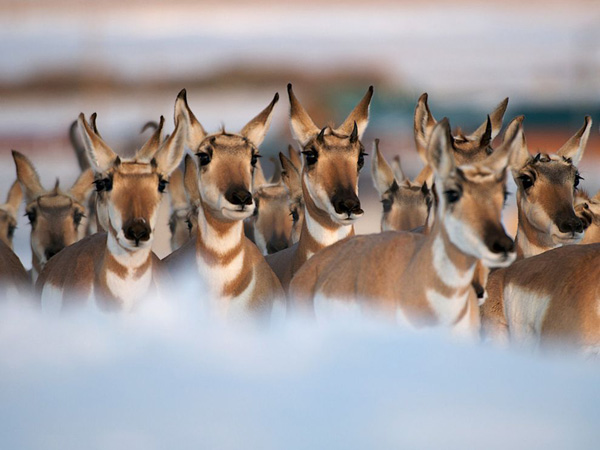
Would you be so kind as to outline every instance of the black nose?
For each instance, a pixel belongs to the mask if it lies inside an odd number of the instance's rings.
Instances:
[[[225,197],[231,204],[238,205],[251,205],[253,201],[251,193],[246,189],[242,187],[232,187],[226,192]]]
[[[512,252],[514,249],[514,242],[501,228],[496,230],[491,230],[486,234],[485,243],[488,248],[492,253],[501,254],[506,254]]]
[[[65,246],[54,246],[45,250],[45,254],[46,260],[48,260],[61,251],[64,247]]]
[[[150,237],[151,232],[150,228],[144,219],[138,218],[127,222],[123,228],[124,233],[125,237],[129,240],[135,241],[137,246],[141,241],[148,241]]]
[[[335,210],[339,214],[347,214],[348,216],[351,214],[361,214],[364,212],[361,208],[360,201],[356,195],[353,191],[347,191],[343,193],[337,193],[333,196],[331,200]]]
[[[275,253],[277,252],[285,249],[288,247],[288,243],[286,239],[279,237],[280,238],[275,238],[268,241],[266,246],[268,255],[269,254]]]
[[[558,225],[559,230],[564,233],[582,233],[584,230],[583,222],[579,218],[575,217],[570,217],[559,222]]]

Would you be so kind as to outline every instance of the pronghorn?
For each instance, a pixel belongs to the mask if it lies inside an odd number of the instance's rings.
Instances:
[[[256,206],[253,216],[245,221],[252,229],[246,234],[257,246],[263,255],[270,254],[280,251],[292,245],[291,238],[293,221],[288,212],[289,204],[289,193],[281,177],[281,172],[277,170],[280,164],[277,164],[274,176],[268,182],[264,176],[260,164],[257,160],[253,182],[253,195]]]
[[[17,176],[24,193],[26,204],[26,214],[29,220],[31,227],[30,241],[32,253],[32,280],[35,281],[48,261],[64,248],[80,240],[83,236],[81,223],[86,211],[85,205],[93,186],[93,173],[89,170],[83,172],[67,192],[60,190],[58,180],[52,190],[47,190],[42,186],[38,175],[34,167],[27,157],[18,152],[13,150],[12,154],[16,167]]]
[[[554,249],[516,262],[510,267],[492,273],[488,283],[489,299],[482,305],[482,331],[485,337],[497,343],[506,345],[510,342],[515,345],[536,348],[560,344],[565,345],[574,345],[585,352],[596,355],[600,354],[600,292],[598,282],[600,278],[600,244],[570,245]]]
[[[288,83],[288,92],[290,103],[290,124],[294,136],[303,149],[304,161],[301,173],[302,190],[305,207],[305,214],[299,241],[292,247],[267,257],[267,261],[279,278],[286,291],[293,276],[304,263],[313,255],[329,245],[354,234],[353,224],[363,213],[358,196],[358,175],[364,163],[365,150],[360,138],[368,125],[369,107],[373,92],[372,86],[339,128],[335,129],[329,126],[319,129],[299,102],[292,89],[292,85]]]
[[[583,224],[574,211],[574,192],[578,185],[580,178],[577,168],[587,144],[592,122],[590,117],[586,116],[583,127],[560,148],[555,155],[539,153],[532,157],[528,150],[524,135],[520,132],[520,142],[512,158],[511,166],[513,177],[517,185],[516,199],[518,211],[518,227],[515,241],[517,250],[518,259],[529,257],[559,246],[579,242],[584,236]],[[509,127],[521,126],[523,115],[512,121]]]
[[[102,310],[117,310],[130,311],[151,293],[156,292],[159,272],[159,261],[151,250],[160,203],[170,174],[178,165],[183,155],[187,129],[182,110],[182,99],[178,97],[175,104],[175,130],[166,141],[162,141],[163,118],[154,134],[132,159],[121,159],[104,141],[81,113],[78,120],[85,147],[96,178],[95,182],[98,195],[98,216],[101,224],[109,232],[95,234],[66,249],[50,261],[38,280],[37,288],[41,293],[42,307],[46,309],[64,309],[76,305],[94,305]]]
[[[8,193],[6,203],[0,205],[0,238],[10,249],[14,248],[12,243],[15,229],[16,229],[18,220],[17,215],[23,196],[21,186],[17,179],[12,185]]]
[[[302,228],[304,221],[304,202],[303,197],[301,176],[302,164],[299,154],[291,145],[288,149],[290,157],[289,158],[280,152],[279,156],[282,168],[282,180],[288,192],[288,205],[289,213],[292,219],[292,227],[290,239],[293,245],[299,241]]]
[[[504,144],[481,162],[457,167],[454,161],[449,125],[445,118],[433,129],[428,150],[428,160],[435,174],[435,187],[438,197],[436,220],[428,234],[393,231],[350,238],[325,249],[306,263],[292,280],[289,296],[301,311],[316,314],[318,318],[326,317],[333,307],[341,305],[346,309],[367,311],[415,327],[440,326],[449,327],[454,333],[475,336],[479,330],[479,311],[475,293],[471,285],[476,264],[479,259],[488,267],[505,267],[515,259],[513,240],[505,234],[501,221],[507,168],[514,138],[506,139]]]
[[[394,159],[393,168],[387,162],[379,149],[379,140],[376,138],[371,165],[372,177],[374,185],[379,194],[383,208],[381,227],[381,231],[410,231],[425,226],[433,200],[430,188],[432,184],[432,178],[433,172],[428,164],[412,182],[402,171],[399,157]]]
[[[198,157],[199,166],[196,174],[199,199],[198,204],[198,221],[196,239],[190,241],[163,260],[173,275],[182,270],[191,269],[193,273],[185,272],[186,281],[193,277],[204,289],[199,293],[205,295],[203,305],[209,308],[209,313],[228,318],[248,317],[267,318],[271,312],[274,302],[281,301],[284,295],[279,282],[259,250],[244,234],[243,220],[253,214],[255,207],[251,191],[254,168],[259,156],[258,149],[268,130],[274,106],[279,98],[277,94],[265,109],[243,127],[240,133],[228,133],[224,130],[211,134],[207,133],[188,107],[185,90],[180,95],[188,126],[187,145]],[[189,177],[190,162],[186,161],[186,186],[190,184]]]
[[[502,127],[503,118],[508,104],[508,98],[505,98],[489,115],[486,121],[479,126],[471,135],[465,135],[459,131],[456,135],[451,137],[451,145],[454,151],[455,160],[458,165],[469,164],[481,161],[493,152],[491,144],[494,139],[499,133]],[[423,93],[418,100],[414,116],[414,134],[417,150],[424,163],[427,163],[426,153],[428,140],[431,133],[437,122],[430,111],[428,104],[428,93]]]
[[[171,209],[171,214],[169,220],[169,227],[171,234],[170,245],[171,243],[171,251],[175,251],[189,240],[192,234],[192,223],[190,220],[190,213],[192,210],[184,185],[184,177],[181,169],[176,169],[171,175],[169,182],[169,187],[168,191],[170,199]]]
[[[597,192],[595,196],[591,198],[584,191],[578,191],[575,195],[575,212],[584,224],[585,232],[583,239],[580,242],[580,244],[600,243],[600,191]]]

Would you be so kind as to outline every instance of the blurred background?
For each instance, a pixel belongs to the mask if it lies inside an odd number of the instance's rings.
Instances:
[[[595,1],[424,1],[258,1],[149,1],[1,0],[0,5],[0,202],[15,177],[10,150],[17,149],[31,158],[48,189],[59,175],[63,186],[70,186],[79,171],[68,137],[68,127],[80,112],[97,112],[100,132],[116,151],[125,155],[142,142],[141,125],[162,115],[171,118],[176,93],[186,87],[191,107],[208,131],[224,125],[235,132],[270,102],[275,90],[282,94],[270,131],[260,153],[274,156],[292,142],[287,120],[288,104],[285,87],[289,81],[318,126],[341,122],[372,83],[375,87],[370,124],[363,142],[369,150],[376,136],[388,158],[400,153],[406,172],[414,177],[421,165],[414,149],[411,120],[418,96],[428,91],[430,108],[437,119],[447,115],[453,124],[470,133],[504,97],[511,97],[505,121],[525,113],[525,131],[531,151],[555,151],[582,126],[584,115],[590,114],[596,123],[582,165],[583,187],[594,193],[600,186],[598,174],[600,105],[600,4]],[[357,226],[358,232],[378,232],[381,208],[371,182],[368,161],[361,177],[360,196],[366,213]],[[29,267],[29,227],[24,217],[15,235],[15,250]],[[161,256],[168,252],[167,207],[159,222],[166,240],[157,242],[156,251]],[[514,232],[514,215],[508,207],[507,227]],[[267,174],[273,171],[267,158],[262,159]]]

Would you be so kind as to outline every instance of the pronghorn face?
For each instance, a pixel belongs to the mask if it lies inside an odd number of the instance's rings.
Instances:
[[[317,136],[306,144],[303,149],[304,161],[302,175],[307,191],[315,205],[320,209],[327,212],[334,221],[342,225],[349,225],[364,214],[358,196],[358,175],[364,164],[365,149],[356,136],[341,135],[327,127]]]
[[[513,240],[504,231],[501,221],[501,215],[505,197],[506,181],[506,172],[516,133],[510,136],[501,147],[495,150],[493,154],[480,163],[457,167],[454,162],[452,148],[450,144],[451,137],[447,121],[445,120],[437,125],[432,135],[429,151],[429,160],[435,171],[436,180],[435,185],[438,198],[438,208],[437,217],[441,219],[450,240],[463,252],[479,259],[488,267],[504,267],[510,265],[516,257]]]
[[[329,214],[332,220],[341,225],[350,225],[363,214],[358,196],[358,175],[364,164],[364,146],[360,140],[368,123],[369,106],[373,93],[372,85],[363,98],[346,119],[342,125],[336,129],[328,127],[319,130],[301,105],[293,92],[291,83],[287,87],[290,103],[290,124],[295,138],[302,147],[304,158],[302,170],[302,181],[306,194],[317,208]]]
[[[177,209],[172,212],[168,223],[171,234],[171,249],[173,251],[180,247],[188,241],[193,231],[193,223],[190,219],[191,213],[190,207],[185,209]]]
[[[97,206],[99,222],[116,241],[119,246],[127,251],[135,251],[139,249],[150,249],[162,194],[166,189],[170,174],[176,169],[183,155],[185,139],[187,134],[187,124],[182,115],[182,99],[178,96],[175,106],[175,129],[168,139],[162,141],[163,118],[152,136],[136,154],[134,158],[122,161],[102,139],[97,131],[93,117],[91,126],[85,119],[84,114],[80,114],[78,122],[86,150],[96,178]]]
[[[23,196],[21,187],[18,180],[13,183],[8,194],[6,203],[0,205],[0,238],[8,247],[12,248],[12,243],[15,231],[17,227],[17,213]]]
[[[254,236],[255,242],[259,249],[265,254],[271,254],[289,247],[293,243],[291,239],[293,220],[287,212],[288,208],[288,191],[284,185],[279,183],[263,185],[255,191],[254,196],[256,204],[256,211],[254,225]]]
[[[585,231],[585,235],[581,243],[584,244],[600,242],[600,191],[592,199],[584,191],[578,191],[575,196],[574,208],[577,215],[582,221]]]
[[[240,135],[223,132],[209,136],[202,141],[197,150],[196,154],[198,158],[198,181],[202,203],[209,209],[221,220],[239,221],[252,216],[256,206],[251,192],[253,172],[259,156],[257,148],[246,138]]]
[[[18,152],[12,151],[17,171],[17,176],[25,194],[26,206],[25,210],[31,226],[30,241],[33,255],[38,265],[35,270],[41,270],[49,259],[64,248],[76,242],[82,237],[85,226],[81,224],[85,216],[85,203],[93,187],[93,173],[89,170],[83,172],[68,192],[63,192],[59,187],[58,180],[53,190],[48,191],[43,188],[33,165],[26,157]]]
[[[520,141],[519,147],[513,156],[512,168],[513,176],[518,187],[517,196],[517,203],[520,213],[520,217],[527,222],[530,227],[549,238],[554,246],[577,243],[583,238],[584,227],[582,222],[575,213],[573,205],[575,192],[581,178],[576,167],[582,156],[585,148],[591,127],[591,119],[586,117],[584,125],[556,154],[538,154],[532,157],[529,153],[524,137]],[[522,121],[521,117],[514,121]],[[512,121],[509,127],[513,125]]]
[[[282,168],[282,172],[281,176],[288,193],[288,202],[289,214],[292,220],[291,231],[291,243],[294,244],[299,241],[302,227],[304,220],[305,207],[304,203],[301,177],[300,173],[302,164],[299,153],[290,146],[289,149],[290,159],[281,153],[279,155]]]
[[[486,120],[471,135],[466,135],[460,130],[453,136],[451,136],[451,146],[453,150],[455,159],[457,165],[462,165],[480,162],[487,158],[494,151],[490,144],[499,133],[502,127],[503,118],[508,104],[508,97],[501,102],[497,106],[488,116]],[[426,151],[429,138],[437,122],[430,111],[428,104],[428,96],[425,92],[419,99],[415,110],[414,121],[414,132],[417,149],[424,162],[426,162]]]

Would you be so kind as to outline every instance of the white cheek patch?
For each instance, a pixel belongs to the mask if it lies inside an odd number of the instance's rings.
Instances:
[[[551,297],[534,291],[530,291],[521,287],[509,283],[505,288],[503,297],[504,305],[504,312],[508,324],[511,340],[515,343],[529,347],[536,348],[539,344],[542,326],[545,317],[550,303]]]
[[[553,222],[545,211],[540,205],[532,203],[523,198],[522,198],[519,205],[522,211],[530,224],[541,233],[545,234],[549,237],[552,232],[553,227],[555,226]]]

